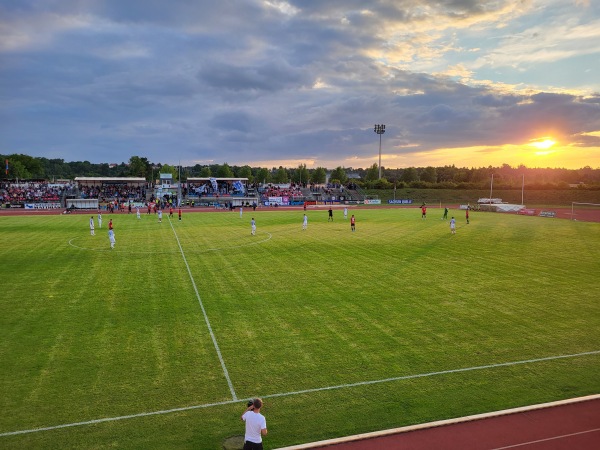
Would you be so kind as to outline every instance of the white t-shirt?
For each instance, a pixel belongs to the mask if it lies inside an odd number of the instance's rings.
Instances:
[[[262,439],[261,430],[266,428],[266,419],[262,414],[251,411],[247,411],[243,416],[243,420],[246,422],[245,441],[249,441],[255,443],[261,443]]]

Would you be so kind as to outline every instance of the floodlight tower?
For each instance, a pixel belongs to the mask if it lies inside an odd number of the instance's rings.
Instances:
[[[382,134],[385,133],[385,124],[375,124],[374,127],[374,132],[379,135],[380,139],[379,146],[379,179],[381,179],[381,150]]]

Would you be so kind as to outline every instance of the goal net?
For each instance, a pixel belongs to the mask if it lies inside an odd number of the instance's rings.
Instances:
[[[600,222],[600,204],[596,203],[572,202],[571,215],[571,220],[581,221],[596,222]]]

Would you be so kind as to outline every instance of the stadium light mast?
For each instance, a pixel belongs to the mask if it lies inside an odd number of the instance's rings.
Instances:
[[[381,150],[382,136],[385,132],[385,124],[375,124],[374,127],[374,132],[379,135],[380,139],[379,146],[379,179],[381,179]]]

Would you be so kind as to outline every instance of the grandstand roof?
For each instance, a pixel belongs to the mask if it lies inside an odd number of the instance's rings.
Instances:
[[[81,184],[111,183],[124,183],[139,184],[146,183],[146,179],[139,177],[75,177],[75,181]]]
[[[198,178],[188,177],[187,180],[188,182],[203,181],[209,181],[214,178],[217,181],[247,181],[248,179],[249,178],[235,177],[226,177],[222,178],[216,177],[206,177]]]

